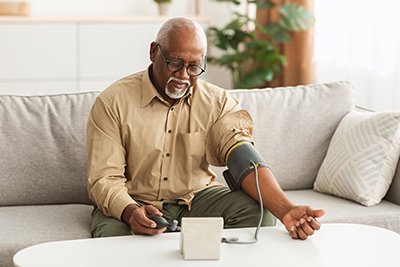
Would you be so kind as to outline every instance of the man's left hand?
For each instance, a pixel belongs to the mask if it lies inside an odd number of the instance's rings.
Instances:
[[[296,206],[292,209],[283,217],[282,222],[293,239],[299,239],[306,240],[310,236],[314,234],[314,232],[320,229],[321,225],[319,221],[316,218],[322,217],[326,212],[323,210],[314,210],[308,206]]]

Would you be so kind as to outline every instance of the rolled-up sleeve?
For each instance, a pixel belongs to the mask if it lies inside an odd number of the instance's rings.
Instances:
[[[225,157],[226,153],[230,147],[237,142],[246,140],[253,143],[253,139],[252,136],[254,124],[252,119],[249,113],[245,110],[239,110],[228,113],[218,120],[211,128],[207,138],[206,145],[206,155],[208,163],[215,166],[226,166]]]
[[[115,112],[100,98],[97,98],[90,113],[87,125],[86,139],[88,162],[88,192],[90,197],[96,204],[101,211],[107,216],[112,216],[120,220],[122,213],[127,206],[132,203],[136,203],[128,193],[128,189],[125,185],[126,181],[125,173],[126,161],[126,151],[122,144],[119,119]]]

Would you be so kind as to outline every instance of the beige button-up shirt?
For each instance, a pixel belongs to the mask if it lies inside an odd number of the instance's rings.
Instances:
[[[253,122],[249,114],[240,108],[238,102],[224,90],[199,79],[194,87],[189,89],[186,95],[172,106],[162,98],[150,80],[149,73],[149,69],[121,79],[102,92],[97,98],[92,108],[87,125],[88,183],[89,196],[104,214],[120,219],[125,208],[136,200],[151,204],[161,210],[164,201],[177,200],[182,204],[190,205],[195,193],[213,186],[221,186],[215,180],[215,175],[209,168],[209,164],[220,166],[226,165],[224,157],[228,149],[239,140],[252,141]]]

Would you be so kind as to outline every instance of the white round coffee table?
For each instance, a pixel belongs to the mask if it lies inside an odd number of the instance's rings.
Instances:
[[[265,227],[260,230],[258,243],[249,245],[221,244],[221,253],[220,260],[208,261],[185,261],[180,253],[179,246],[180,233],[167,233],[155,236],[132,236],[64,241],[46,243],[32,246],[19,251],[14,257],[14,264],[19,267],[50,266],[64,267],[93,266],[99,267],[108,266],[202,266],[243,266],[305,266],[309,267],[366,266],[400,266],[400,234],[381,228],[363,225],[347,224],[324,224],[320,230],[306,241],[292,240],[283,227]],[[241,241],[252,240],[254,232],[253,228],[223,230],[223,237],[239,237]]]

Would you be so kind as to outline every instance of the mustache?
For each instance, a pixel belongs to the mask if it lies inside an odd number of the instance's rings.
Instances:
[[[188,87],[189,85],[190,87],[190,82],[189,80],[185,80],[174,77],[170,77],[167,83],[167,84],[171,82],[171,81],[175,81],[181,83],[186,83]]]

